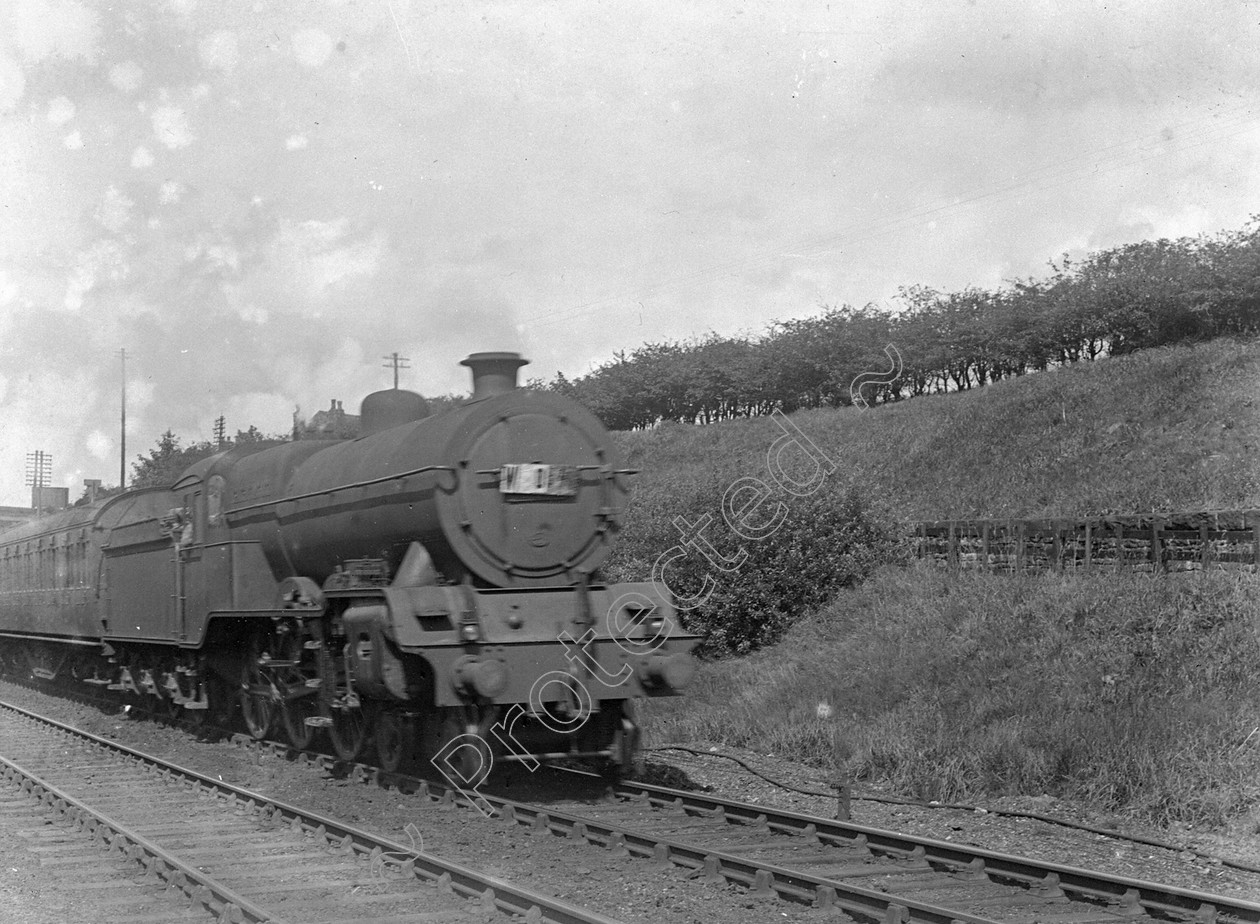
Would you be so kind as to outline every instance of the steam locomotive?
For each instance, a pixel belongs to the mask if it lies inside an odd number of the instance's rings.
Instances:
[[[469,401],[434,415],[420,395],[397,389],[372,393],[361,404],[361,436],[351,440],[312,440],[236,446],[193,465],[170,487],[133,490],[86,507],[70,509],[0,534],[0,667],[36,678],[101,687],[162,714],[239,719],[256,739],[282,732],[295,747],[310,747],[325,730],[337,756],[353,761],[372,745],[386,770],[443,757],[469,782],[495,759],[528,763],[575,757],[597,759],[614,772],[627,769],[638,750],[635,698],[676,694],[691,678],[694,637],[681,630],[669,595],[650,583],[604,585],[597,576],[618,534],[631,477],[603,425],[589,412],[564,396],[516,388],[517,370],[527,362],[515,353],[475,353],[463,361],[474,377]]]

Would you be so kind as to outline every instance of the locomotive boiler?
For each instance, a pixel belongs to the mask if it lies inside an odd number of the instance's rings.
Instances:
[[[639,697],[676,694],[690,680],[693,637],[682,630],[668,594],[650,583],[605,585],[597,572],[617,539],[632,476],[598,419],[564,396],[516,388],[517,369],[526,362],[515,353],[478,353],[463,361],[473,372],[473,396],[454,409],[431,415],[421,396],[395,389],[368,395],[361,408],[361,436],[352,440],[309,440],[235,447],[194,464],[169,488],[133,491],[0,534],[0,661],[38,677],[99,685],[167,712],[193,715],[237,710],[248,732],[259,739],[280,729],[294,746],[308,747],[325,728],[337,755],[354,760],[373,742],[382,765],[394,770],[410,759],[431,760],[456,741],[479,743],[455,758],[466,780],[493,758],[527,762],[582,756],[623,771],[634,758],[638,735],[632,703]]]

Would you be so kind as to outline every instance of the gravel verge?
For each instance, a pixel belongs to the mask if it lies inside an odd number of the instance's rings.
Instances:
[[[852,798],[851,819],[856,823],[1068,865],[1223,895],[1260,901],[1260,875],[1229,868],[1224,858],[1260,868],[1260,834],[1197,831],[1185,825],[1168,831],[1134,823],[1112,815],[1098,815],[1045,795],[1000,798],[971,810],[895,805]],[[735,756],[763,775],[798,789],[828,791],[832,781],[815,768],[788,759],[707,743],[686,745],[713,755],[702,756],[679,750],[652,750],[650,765],[663,774],[662,785],[679,785],[675,780],[682,775],[698,786],[729,798],[835,818],[839,800],[802,795],[768,783],[719,754]],[[997,814],[995,810],[1033,813],[1174,845],[1177,849],[1169,850],[1035,820]],[[900,795],[864,785],[855,790],[896,798]]]

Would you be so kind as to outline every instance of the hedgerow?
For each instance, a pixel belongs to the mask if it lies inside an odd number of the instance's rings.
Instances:
[[[739,476],[737,472],[711,470],[697,479],[679,478],[653,485],[650,495],[637,497],[618,556],[609,566],[609,576],[616,580],[641,580],[650,573],[684,605],[682,619],[687,628],[704,637],[698,652],[709,657],[744,653],[777,641],[794,622],[826,605],[840,588],[855,586],[881,564],[906,559],[908,547],[900,527],[888,511],[870,501],[859,489],[826,482],[816,491],[802,498],[775,491],[752,515],[748,523],[768,523],[782,509],[782,523],[763,539],[743,539],[725,520],[721,512],[724,492]],[[660,560],[672,549],[676,554],[662,570]]]

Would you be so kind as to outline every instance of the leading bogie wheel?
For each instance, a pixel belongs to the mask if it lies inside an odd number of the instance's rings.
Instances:
[[[339,704],[330,704],[327,708],[330,715],[329,737],[335,753],[343,761],[352,762],[358,760],[363,754],[370,739],[371,729],[370,713],[360,705],[346,706]]]
[[[382,768],[389,772],[398,772],[407,766],[415,751],[415,719],[394,709],[382,709],[376,717],[374,737],[378,759]]]
[[[436,738],[428,743],[426,758],[429,764],[443,776],[463,787],[475,788],[487,779],[493,766],[493,757],[483,729],[488,725],[482,722],[477,712],[471,708],[450,707],[440,710],[439,720],[436,724]]]

